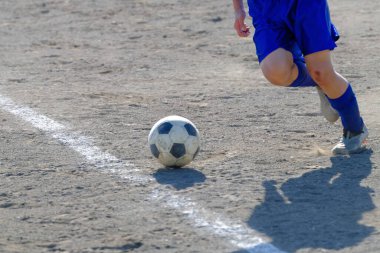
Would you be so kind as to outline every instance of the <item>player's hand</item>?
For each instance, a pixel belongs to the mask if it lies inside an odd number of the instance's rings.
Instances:
[[[246,15],[244,11],[240,11],[235,13],[235,20],[234,27],[239,37],[248,37],[250,34],[250,28],[246,25],[245,20]]]

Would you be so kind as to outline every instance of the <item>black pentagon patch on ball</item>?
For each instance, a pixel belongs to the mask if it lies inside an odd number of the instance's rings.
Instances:
[[[151,144],[150,147],[150,149],[153,155],[157,158],[159,157],[159,151],[156,145],[155,144]]]
[[[189,135],[193,136],[197,136],[197,132],[196,130],[191,124],[187,123],[184,125],[184,127],[187,131]]]
[[[158,133],[161,134],[168,134],[173,126],[170,122],[165,122],[161,124],[158,128]]]
[[[171,148],[170,152],[174,157],[178,159],[179,158],[183,156],[186,152],[185,145],[183,144],[178,143],[174,143]]]

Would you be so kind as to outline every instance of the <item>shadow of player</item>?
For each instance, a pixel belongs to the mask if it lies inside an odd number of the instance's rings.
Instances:
[[[201,172],[195,169],[189,168],[181,168],[177,169],[167,168],[163,168],[156,171],[153,175],[158,183],[167,185],[171,185],[178,190],[185,189],[194,186],[195,184],[204,182],[206,179],[205,175]]]
[[[372,190],[360,185],[361,181],[371,174],[372,164],[370,160],[371,152],[345,157],[331,157],[332,166],[305,173],[302,177],[290,179],[278,188],[275,181],[265,181],[263,185],[266,191],[264,203],[255,207],[248,223],[252,228],[265,234],[273,239],[272,244],[277,247],[288,252],[295,252],[300,249],[309,248],[319,248],[333,250],[337,250],[356,245],[362,241],[373,232],[375,228],[359,223],[364,213],[374,209],[375,207],[370,196]]]

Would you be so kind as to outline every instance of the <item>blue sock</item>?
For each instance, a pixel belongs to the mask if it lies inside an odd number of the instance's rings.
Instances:
[[[331,105],[339,114],[341,118],[342,124],[344,129],[356,133],[360,133],[362,130],[364,124],[360,114],[356,97],[354,93],[350,84],[349,84],[347,89],[340,98],[333,99],[329,99]]]
[[[300,60],[297,60],[294,62],[298,68],[298,76],[296,79],[289,87],[312,87],[317,86],[317,85],[311,77],[308,71],[304,62]]]

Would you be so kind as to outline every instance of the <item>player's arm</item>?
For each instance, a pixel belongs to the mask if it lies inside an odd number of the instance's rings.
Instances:
[[[244,20],[245,22],[246,13],[244,7],[243,0],[233,0],[233,5],[235,13],[235,20],[234,27],[239,37],[245,37],[249,36],[250,32],[249,27],[245,24]]]

